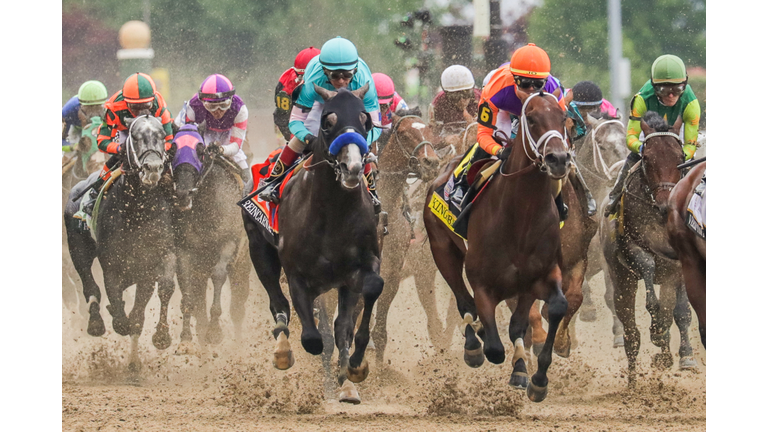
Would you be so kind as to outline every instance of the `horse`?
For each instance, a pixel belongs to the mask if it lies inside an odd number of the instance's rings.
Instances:
[[[563,262],[558,213],[554,200],[553,188],[567,175],[574,161],[566,145],[565,130],[566,115],[553,95],[542,91],[527,98],[522,107],[521,131],[501,155],[503,161],[500,168],[473,203],[473,214],[468,223],[466,243],[431,211],[429,198],[424,204],[424,221],[436,265],[455,295],[460,316],[464,318],[462,332],[465,336],[464,361],[471,367],[479,367],[486,358],[495,365],[504,362],[505,351],[499,337],[495,319],[496,306],[502,301],[517,296],[517,304],[510,320],[510,338],[515,346],[513,360],[514,370],[510,380],[510,385],[527,388],[528,398],[538,403],[546,398],[548,385],[547,371],[551,363],[555,332],[550,332],[538,357],[538,369],[529,382],[525,363],[524,338],[528,325],[529,312],[536,298],[548,301],[550,324],[557,329],[567,311],[568,303],[562,291],[562,266]],[[449,178],[460,158],[455,158],[430,186],[428,197]],[[467,291],[462,275],[464,268],[475,298]]]
[[[171,342],[167,316],[168,304],[174,290],[175,259],[171,212],[172,202],[172,183],[164,174],[168,161],[164,142],[165,132],[159,119],[151,116],[141,116],[134,119],[127,119],[128,135],[125,145],[126,152],[121,174],[112,183],[106,195],[94,210],[93,223],[90,232],[80,229],[78,221],[73,218],[82,198],[67,204],[64,216],[70,253],[75,267],[83,283],[83,293],[89,304],[88,335],[103,336],[105,328],[100,312],[101,294],[91,272],[92,260],[98,259],[103,272],[105,288],[110,304],[106,307],[112,317],[113,330],[123,336],[131,336],[131,353],[129,367],[132,379],[137,378],[141,363],[138,356],[138,339],[143,329],[145,309],[153,293],[156,281],[161,304],[160,319],[152,340],[157,349],[167,349]],[[126,316],[122,292],[136,283],[135,301],[130,314]],[[78,184],[70,193],[70,197],[76,197],[99,173],[93,173],[89,179]]]
[[[316,298],[334,287],[338,287],[338,315],[334,324],[334,336],[339,355],[338,383],[342,386],[339,401],[359,404],[360,398],[354,384],[364,381],[369,372],[368,361],[363,357],[370,338],[369,326],[373,307],[383,288],[384,282],[379,273],[381,258],[377,234],[377,223],[371,198],[363,182],[363,155],[368,152],[365,136],[372,127],[370,115],[366,113],[361,98],[369,88],[367,84],[358,90],[350,91],[344,88],[333,93],[315,85],[315,90],[325,101],[321,118],[321,134],[310,143],[311,162],[285,183],[278,215],[279,239],[276,246],[263,234],[244,210],[243,215],[252,263],[270,298],[270,309],[276,324],[273,334],[276,339],[274,366],[282,370],[290,368],[294,362],[289,340],[290,306],[279,285],[280,269],[284,270],[288,282],[291,299],[302,326],[301,344],[309,354],[318,355],[323,352],[323,339],[316,326],[313,314],[313,304]],[[355,333],[355,308],[362,294],[364,304],[361,323]],[[354,331],[354,353],[350,354]]]
[[[689,173],[677,183],[670,193],[669,200],[669,209],[666,226],[671,245],[680,260],[686,289],[689,300],[697,316],[699,323],[699,330],[702,343],[705,348],[706,306],[706,241],[690,229],[686,222],[688,213],[687,207],[706,170],[706,162],[703,162],[691,169]]]
[[[686,293],[682,283],[680,262],[670,244],[666,231],[666,220],[669,207],[669,193],[682,176],[676,166],[684,161],[682,142],[677,134],[669,131],[671,127],[656,112],[648,111],[643,118],[640,125],[645,137],[641,161],[629,172],[618,218],[601,218],[600,239],[610,279],[614,287],[614,303],[617,314],[624,328],[624,347],[629,364],[628,385],[634,387],[636,379],[636,365],[640,342],[640,336],[635,323],[635,295],[639,278],[644,281],[646,293],[646,308],[651,316],[651,342],[662,349],[653,356],[655,366],[667,368],[672,366],[673,360],[670,350],[670,329],[673,317],[681,336],[679,352],[681,369],[691,369],[696,367],[688,335],[691,316]],[[654,290],[654,283],[662,285],[658,299]]]
[[[245,305],[249,292],[249,264],[247,260],[245,233],[240,225],[240,216],[237,206],[232,204],[240,199],[243,186],[238,169],[221,155],[219,145],[206,145],[194,125],[185,125],[175,137],[172,145],[174,182],[175,186],[174,229],[177,252],[177,274],[182,296],[182,307],[183,321],[179,352],[184,353],[191,349],[189,343],[192,339],[190,324],[192,313],[196,316],[198,335],[208,343],[217,344],[223,340],[223,334],[219,323],[222,286],[229,275],[232,296],[230,308],[235,328],[236,339],[240,340]],[[213,283],[214,292],[209,323],[206,311],[206,290],[209,277]]]

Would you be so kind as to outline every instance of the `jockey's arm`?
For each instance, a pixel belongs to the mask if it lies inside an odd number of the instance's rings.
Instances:
[[[239,152],[241,148],[246,135],[248,116],[248,112],[247,107],[243,104],[240,109],[234,120],[234,124],[230,130],[230,143],[222,146],[223,155],[230,158]]]
[[[639,153],[642,143],[639,138],[642,131],[640,125],[642,116],[646,113],[647,109],[644,99],[638,95],[635,95],[631,102],[630,115],[627,126],[627,133],[626,142],[628,149],[634,153]]]
[[[683,113],[682,117],[684,124],[684,134],[685,142],[683,148],[687,160],[691,159],[694,155],[697,149],[698,133],[700,118],[700,106],[698,100],[696,99],[688,104]]]
[[[312,108],[307,108],[299,105],[298,102],[292,108],[290,117],[289,126],[290,131],[300,142],[306,142],[306,138],[310,133],[304,123],[307,119]]]
[[[381,134],[381,115],[378,102],[378,97],[376,91],[375,86],[371,80],[368,90],[364,96],[363,101],[366,111],[370,114],[373,126],[373,127],[367,136],[367,141],[369,146],[378,139]]]
[[[478,124],[477,137],[477,142],[482,149],[491,155],[496,155],[499,150],[504,148],[493,139],[493,133],[496,129],[495,125],[499,110],[489,99],[483,99],[478,108],[478,115],[477,120]]]
[[[172,144],[173,136],[172,124],[173,122],[170,111],[163,105],[155,115],[157,117],[159,117],[166,135],[164,138],[165,143],[164,147],[166,151],[170,150]]]
[[[105,118],[101,126],[97,139],[97,144],[100,151],[111,154],[117,154],[118,152],[119,143],[115,141],[117,135],[119,120],[112,110],[107,110],[105,114]]]

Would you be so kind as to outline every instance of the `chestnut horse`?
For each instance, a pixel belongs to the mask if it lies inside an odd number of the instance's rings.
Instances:
[[[523,340],[529,324],[529,312],[536,298],[548,301],[550,324],[556,329],[567,312],[568,303],[562,291],[562,253],[558,212],[554,201],[553,186],[566,177],[573,163],[565,139],[565,114],[553,95],[541,92],[527,98],[522,107],[521,132],[502,154],[503,163],[497,173],[474,202],[472,216],[469,220],[466,243],[430,210],[430,199],[435,189],[446,182],[459,160],[455,158],[429,188],[424,210],[424,219],[435,263],[455,295],[459,312],[464,319],[465,361],[471,367],[479,367],[486,358],[497,365],[505,361],[505,349],[500,340],[495,317],[496,306],[504,300],[517,296],[517,305],[510,320],[509,335],[515,346],[513,361],[514,369],[510,382],[513,386],[526,387],[529,399],[539,402],[546,398],[548,385],[547,371],[551,363],[555,332],[550,332],[538,358],[538,370],[528,381]],[[468,292],[462,276],[464,267],[475,297]],[[484,347],[476,337],[483,339]]]
[[[631,171],[627,178],[618,218],[602,218],[600,231],[603,252],[614,288],[614,303],[616,312],[624,327],[624,345],[629,367],[628,381],[630,386],[635,386],[637,357],[640,344],[640,335],[635,322],[635,298],[638,280],[643,279],[646,293],[646,308],[651,316],[651,342],[661,348],[661,352],[655,355],[653,361],[656,366],[668,368],[672,366],[673,360],[670,350],[670,329],[673,317],[679,329],[681,339],[679,351],[681,369],[696,368],[688,335],[691,317],[687,296],[682,282],[680,262],[667,237],[666,226],[669,193],[682,176],[677,166],[685,160],[681,140],[662,117],[650,110],[643,117],[640,124],[645,137],[641,160]],[[661,289],[658,299],[654,290],[654,284],[661,284]]]
[[[702,343],[705,347],[706,299],[706,241],[690,229],[686,225],[687,208],[695,189],[700,182],[706,170],[706,162],[702,162],[691,170],[671,191],[669,199],[669,211],[666,225],[671,245],[677,254],[682,266],[683,277],[689,300],[697,316],[699,323],[699,330]]]

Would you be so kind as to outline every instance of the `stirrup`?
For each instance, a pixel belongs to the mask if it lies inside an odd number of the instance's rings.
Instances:
[[[621,194],[615,198],[610,198],[609,196],[609,201],[606,205],[606,207],[604,213],[604,217],[608,217],[612,214],[615,214],[617,211],[617,205],[620,199]]]
[[[280,199],[278,195],[279,191],[279,182],[275,182],[272,184],[267,185],[263,191],[258,194],[259,199],[276,204],[280,204]]]

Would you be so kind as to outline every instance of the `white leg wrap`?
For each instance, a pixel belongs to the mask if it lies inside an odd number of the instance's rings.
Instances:
[[[512,361],[512,365],[514,366],[517,360],[522,358],[525,359],[525,351],[524,342],[522,338],[517,338],[515,341],[514,346],[515,348],[513,357]]]

